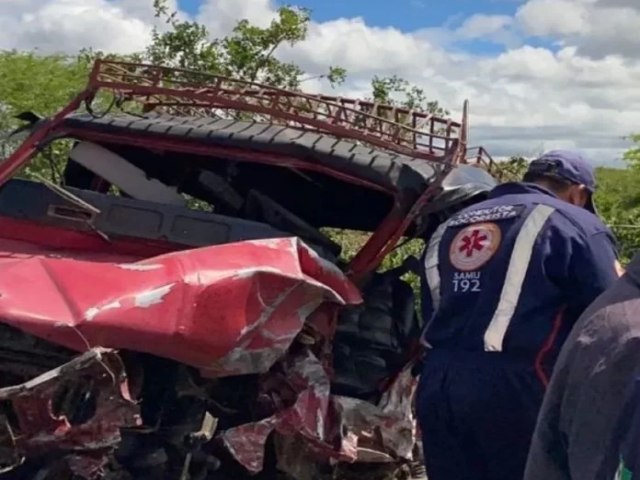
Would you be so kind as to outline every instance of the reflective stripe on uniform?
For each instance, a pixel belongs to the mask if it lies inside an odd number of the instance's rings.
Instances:
[[[439,306],[440,300],[440,283],[441,285],[440,275],[438,270],[439,262],[439,248],[442,237],[447,227],[447,222],[443,222],[436,230],[430,239],[425,257],[425,275],[431,294],[431,296],[433,311],[436,312]]]
[[[432,307],[432,317],[426,324],[424,328],[420,339],[420,343],[427,348],[431,348],[426,339],[426,335],[434,315],[439,307],[440,301],[440,287],[441,283],[440,276],[438,269],[439,265],[439,249],[442,237],[447,227],[448,222],[443,222],[435,231],[430,238],[425,255],[425,276],[430,292]]]
[[[621,458],[620,462],[619,467],[613,480],[633,480],[633,473],[629,470],[626,467],[623,460]]]
[[[556,209],[546,205],[537,205],[526,219],[516,239],[509,263],[498,305],[490,323],[484,335],[484,351],[502,352],[504,337],[517,307],[529,264],[533,254],[535,242],[544,225],[549,217]]]

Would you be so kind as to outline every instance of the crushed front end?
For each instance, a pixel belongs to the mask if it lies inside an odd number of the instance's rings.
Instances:
[[[416,381],[410,371],[419,328],[414,290],[401,278],[409,268],[378,271],[380,264],[404,235],[422,239],[445,214],[493,185],[493,179],[481,170],[465,164],[466,112],[462,124],[423,113],[352,100],[289,92],[239,81],[153,66],[97,61],[87,89],[54,117],[35,122],[26,140],[0,166],[0,477],[19,480],[240,479],[247,477],[275,478],[276,472],[302,480],[363,471],[366,478],[389,475],[412,460],[417,446],[412,404]],[[11,178],[51,142],[67,142],[58,178]],[[325,229],[359,231],[363,244],[349,256]],[[96,115],[99,94],[112,94],[111,110]]]

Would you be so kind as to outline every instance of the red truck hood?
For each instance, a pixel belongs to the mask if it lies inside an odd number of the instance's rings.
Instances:
[[[172,359],[199,369],[207,376],[223,376],[266,372],[286,351],[310,314],[322,303],[355,304],[361,301],[360,292],[337,267],[319,257],[298,239],[286,238],[237,243],[172,253],[133,263],[97,262],[47,256],[5,254],[0,260],[0,317],[3,322],[33,335],[78,351],[84,351],[95,346],[138,351]]]

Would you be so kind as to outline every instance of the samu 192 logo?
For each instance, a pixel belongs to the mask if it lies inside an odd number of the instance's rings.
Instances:
[[[455,269],[462,271],[472,271],[477,270],[487,263],[493,256],[499,247],[501,240],[501,229],[494,223],[481,223],[479,224],[473,224],[461,230],[455,237],[450,245],[449,254],[450,262]]]

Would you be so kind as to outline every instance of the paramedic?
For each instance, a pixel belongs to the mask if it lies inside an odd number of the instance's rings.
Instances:
[[[426,325],[423,341],[426,347],[416,405],[422,435],[427,475],[430,480],[522,480],[531,437],[550,373],[562,342],[583,310],[619,277],[614,240],[609,230],[596,216],[593,201],[595,182],[593,169],[579,153],[556,149],[531,162],[523,183],[507,183],[497,186],[486,200],[461,211],[442,224],[431,237],[424,255],[423,313]]]

